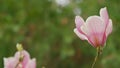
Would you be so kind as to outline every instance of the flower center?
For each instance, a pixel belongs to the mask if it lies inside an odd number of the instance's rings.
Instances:
[[[94,45],[97,47],[100,45],[99,40],[95,35],[94,40]]]

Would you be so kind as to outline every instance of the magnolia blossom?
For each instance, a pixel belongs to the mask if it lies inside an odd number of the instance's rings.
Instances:
[[[15,53],[14,57],[4,58],[4,68],[36,68],[36,59],[35,58],[31,59],[30,60],[30,56],[28,52],[24,50],[20,51],[19,51]]]
[[[103,47],[109,34],[112,32],[112,21],[113,20],[109,19],[108,13],[106,7],[105,8],[101,8],[100,11],[100,16],[96,16],[96,15],[88,17],[86,21],[84,21],[82,17],[78,16],[77,15],[75,19],[76,29],[75,27],[74,31],[79,38],[83,40],[87,40],[93,47],[98,47],[102,46]]]

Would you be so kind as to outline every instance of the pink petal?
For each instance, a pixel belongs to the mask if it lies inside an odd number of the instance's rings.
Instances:
[[[18,60],[16,58],[12,57],[8,58],[4,58],[4,68],[15,68],[16,64],[17,66]]]
[[[104,34],[106,25],[100,17],[96,16],[89,16],[91,17],[87,17],[89,18],[87,19],[85,24],[81,27],[82,32],[85,33],[85,34],[88,38],[89,42],[95,47],[99,45],[103,45],[104,43],[103,44],[104,41],[102,40],[107,38],[104,38]]]
[[[31,59],[33,60],[29,60],[28,65],[27,63],[26,68],[36,68],[36,59]]]
[[[101,8],[100,12],[100,16],[104,21],[106,24],[109,22],[109,18],[108,13],[106,7],[105,8]]]
[[[24,57],[22,62],[23,68],[25,68],[27,64],[30,59],[30,56],[28,52],[24,50],[22,51],[21,52],[21,53],[23,56]],[[20,52],[16,52],[15,57],[19,59],[20,57]]]
[[[108,36],[112,31],[112,21],[113,20],[109,19],[109,22],[106,29],[106,36]]]
[[[83,25],[84,21],[83,18],[79,17],[81,16],[76,16],[75,18],[75,22],[77,29],[80,29],[81,25]]]
[[[83,34],[79,32],[77,28],[75,28],[74,31],[79,38],[83,40],[87,40],[87,37]]]

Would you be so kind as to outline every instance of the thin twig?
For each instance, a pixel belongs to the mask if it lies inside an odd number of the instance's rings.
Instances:
[[[23,61],[24,56],[22,55],[22,51],[20,51],[20,54],[19,61],[15,67],[16,68],[17,68],[22,61]]]
[[[95,65],[97,60],[101,53],[101,48],[99,47],[97,47],[97,55],[96,55],[93,63],[91,68],[94,68]]]

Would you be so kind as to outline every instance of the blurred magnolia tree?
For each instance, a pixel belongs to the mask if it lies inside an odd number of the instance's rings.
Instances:
[[[91,65],[93,61],[95,54],[96,50],[85,41],[82,41],[74,34],[73,29],[75,26],[74,22],[74,18],[76,15],[80,15],[86,19],[88,16],[93,15],[97,15],[100,13],[98,13],[100,8],[105,6],[109,9],[108,10],[110,17],[113,21],[114,29],[113,27],[113,32],[109,38],[108,39],[106,45],[107,45],[104,49],[102,56],[102,57],[96,65],[97,68],[118,68],[120,67],[119,62],[120,64],[120,53],[119,55],[120,49],[120,41],[119,37],[120,33],[119,28],[120,30],[120,16],[119,14],[120,10],[119,6],[120,2],[120,0],[0,0],[0,68],[3,68],[3,57],[7,57],[11,56],[15,53],[16,49],[16,43],[21,43],[25,46],[22,46],[27,50],[28,50],[32,57],[36,57],[37,61],[37,68],[42,68],[40,67],[45,66],[47,68],[89,68]]]

